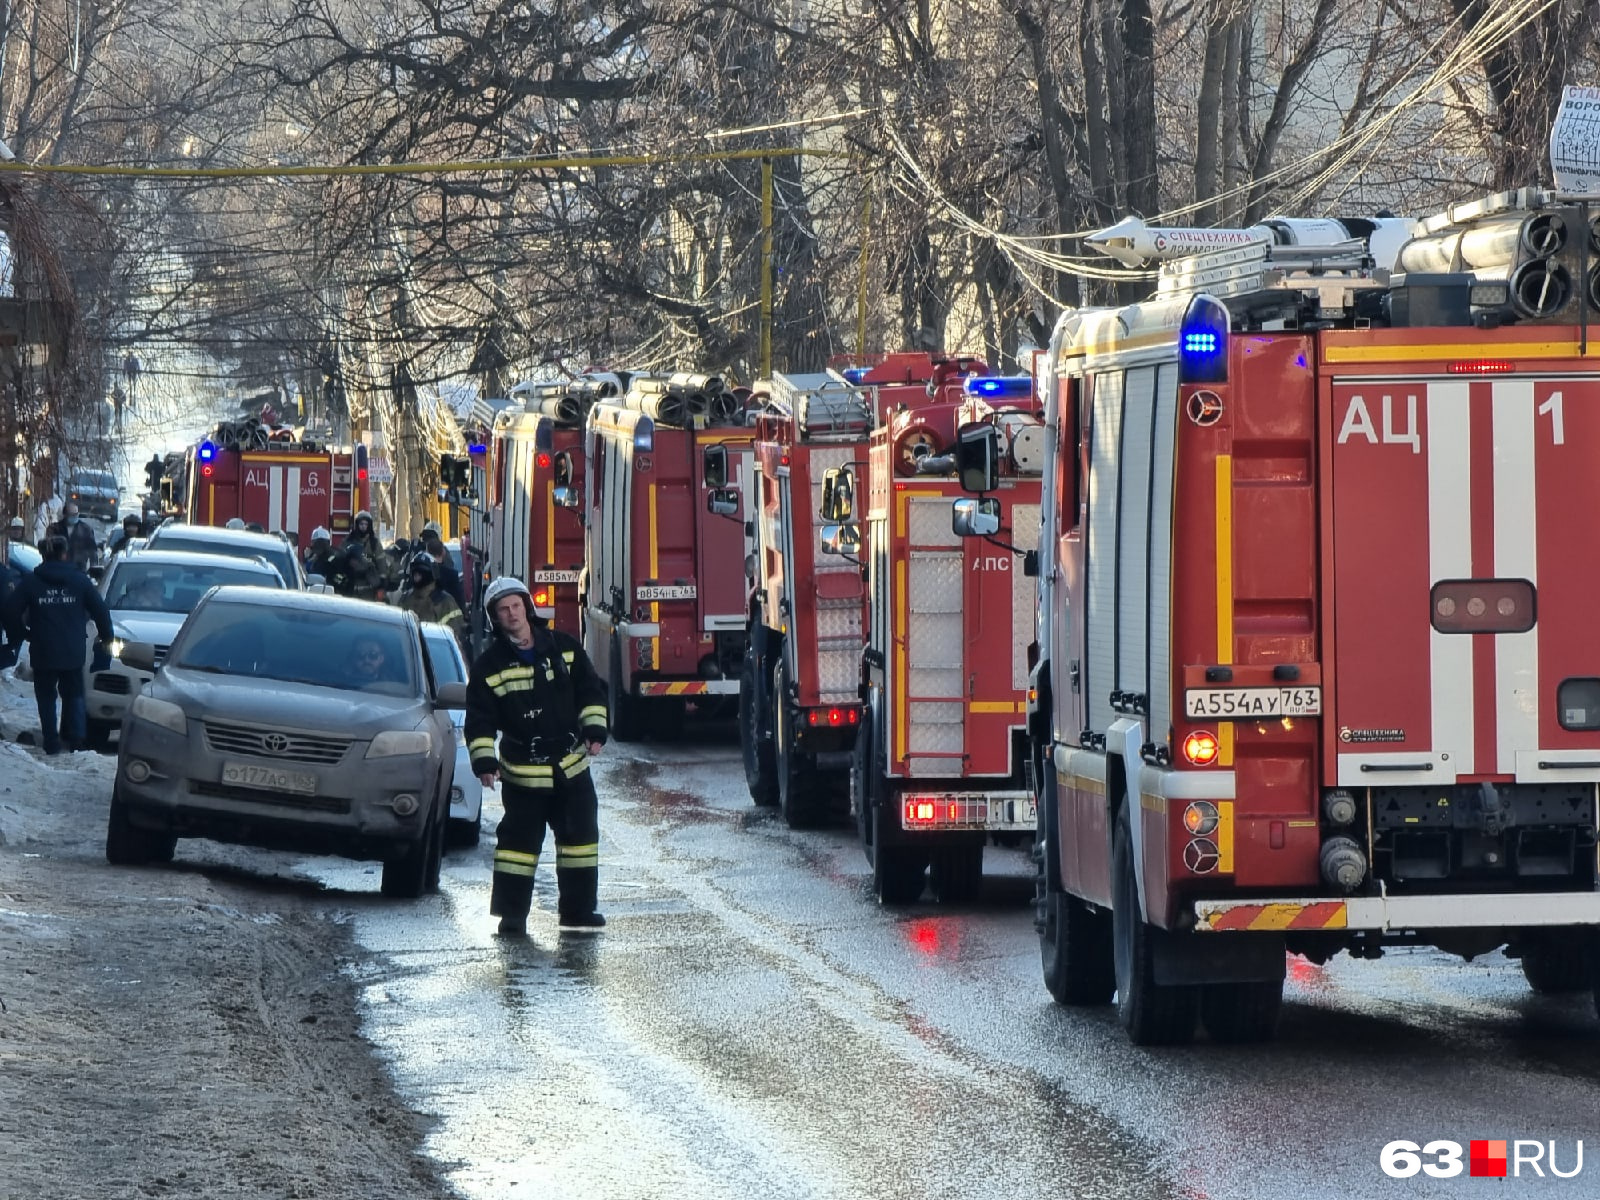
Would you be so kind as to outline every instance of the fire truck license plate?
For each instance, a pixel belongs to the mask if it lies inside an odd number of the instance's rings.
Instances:
[[[1321,687],[1245,687],[1241,688],[1218,688],[1186,689],[1185,699],[1187,717],[1212,720],[1247,719],[1272,717],[1321,715]]]
[[[315,795],[317,790],[317,777],[314,773],[292,771],[278,768],[268,768],[250,764],[228,762],[223,765],[222,782],[228,785],[271,790],[307,795]]]
[[[535,570],[534,583],[579,583],[580,572],[576,570],[548,569]]]
[[[697,585],[660,585],[658,586],[640,586],[636,588],[636,599],[642,601],[651,601],[685,599],[693,599],[697,597]]]

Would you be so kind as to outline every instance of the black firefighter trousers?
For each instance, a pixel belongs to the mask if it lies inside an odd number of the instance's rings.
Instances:
[[[505,814],[497,829],[490,914],[513,920],[525,919],[531,907],[534,879],[548,825],[555,843],[560,920],[588,917],[597,910],[598,858],[598,803],[590,771],[586,769],[569,779],[557,768],[551,787],[527,788],[510,782],[502,771],[500,791]]]

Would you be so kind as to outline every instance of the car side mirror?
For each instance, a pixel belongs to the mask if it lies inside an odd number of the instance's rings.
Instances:
[[[306,575],[306,581],[309,589],[317,587],[326,583],[326,579],[323,575],[316,573],[310,573]]]
[[[703,457],[703,473],[706,486],[712,489],[726,489],[728,481],[728,456],[726,447],[722,445],[709,445],[704,448]]]
[[[736,517],[739,509],[739,495],[736,490],[724,487],[718,487],[709,492],[707,498],[707,510],[714,515],[728,517]]]
[[[958,476],[963,490],[978,493],[993,491],[998,485],[999,443],[997,430],[991,425],[979,422],[968,424],[958,431],[955,454]]]
[[[313,594],[335,594],[335,588],[331,585],[324,582],[309,585],[306,590]]]
[[[117,658],[125,665],[138,671],[154,672],[156,667],[156,654],[154,644],[146,642],[126,642]]]
[[[1001,507],[999,499],[994,497],[956,499],[953,503],[952,514],[952,527],[955,534],[963,538],[992,536],[999,532],[1001,519]]]
[[[437,686],[435,696],[435,707],[440,709],[453,710],[464,710],[467,706],[467,685],[459,682],[447,682]]]
[[[556,507],[571,509],[579,508],[581,503],[580,497],[576,489],[569,485],[555,487],[552,492],[552,500]]]

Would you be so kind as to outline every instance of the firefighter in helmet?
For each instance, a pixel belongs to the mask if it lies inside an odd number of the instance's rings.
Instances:
[[[460,607],[450,595],[437,585],[437,565],[431,555],[424,551],[413,556],[409,564],[408,586],[399,599],[399,607],[415,614],[419,621],[442,624],[449,628],[465,651],[467,634],[464,615]]]
[[[355,513],[352,524],[352,529],[345,541],[346,547],[353,542],[360,542],[363,546],[365,556],[372,563],[379,563],[383,555],[383,547],[374,526],[372,514],[365,509]]]
[[[332,548],[332,535],[326,527],[318,526],[312,532],[309,548],[306,553],[304,566],[307,573],[322,576],[327,582],[334,571],[335,553]]]
[[[496,635],[471,669],[464,731],[474,770],[486,787],[500,779],[505,816],[499,825],[491,897],[491,914],[499,916],[501,934],[524,935],[533,892],[534,875],[548,824],[554,836],[561,927],[576,930],[596,930],[606,923],[597,910],[598,854],[598,810],[588,759],[600,753],[608,736],[606,690],[577,639],[548,627],[535,615],[529,590],[521,581],[504,576],[490,584],[483,599]]]

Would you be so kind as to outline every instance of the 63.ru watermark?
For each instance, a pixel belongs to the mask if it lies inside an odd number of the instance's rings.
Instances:
[[[1579,1140],[1569,1146],[1556,1141],[1471,1139],[1465,1151],[1461,1143],[1451,1140],[1434,1140],[1421,1144],[1406,1139],[1387,1142],[1380,1155],[1380,1165],[1385,1174],[1394,1178],[1409,1178],[1420,1173],[1438,1178],[1447,1178],[1467,1174],[1474,1177],[1505,1178],[1546,1177],[1573,1178],[1583,1170],[1583,1143]]]

